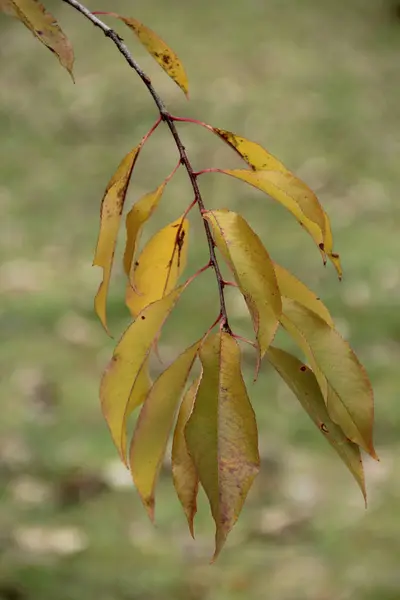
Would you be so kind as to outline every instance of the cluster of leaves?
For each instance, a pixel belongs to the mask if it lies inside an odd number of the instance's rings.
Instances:
[[[147,76],[138,71],[160,108],[160,117],[136,147],[125,156],[107,186],[101,205],[101,223],[94,263],[103,269],[103,277],[95,299],[95,310],[107,331],[107,298],[117,239],[127,192],[139,153],[155,129],[164,121],[173,135],[179,154],[179,163],[166,180],[135,203],[126,216],[126,240],[123,262],[126,279],[126,302],[133,320],[118,343],[102,378],[100,395],[103,412],[121,459],[130,470],[133,480],[150,517],[154,517],[155,487],[169,438],[173,433],[172,472],[176,492],[185,512],[192,535],[198,488],[200,483],[208,498],[216,527],[216,558],[239,514],[259,467],[257,425],[241,371],[240,338],[230,328],[224,300],[224,287],[229,284],[235,286],[244,297],[254,329],[254,341],[250,341],[256,352],[256,378],[264,360],[272,365],[294,393],[309,416],[349,469],[366,499],[361,449],[376,459],[372,436],[373,422],[373,394],[367,375],[350,346],[339,334],[328,310],[314,293],[286,269],[272,261],[261,240],[241,215],[226,209],[206,210],[197,183],[198,178],[211,170],[224,173],[258,189],[285,207],[313,239],[324,261],[332,261],[340,280],[342,272],[339,256],[334,251],[329,218],[313,192],[278,160],[258,144],[231,132],[194,120],[174,117],[165,110]],[[182,353],[152,382],[149,371],[149,360],[157,345],[164,324],[191,282],[209,268],[214,269],[220,294],[219,316],[204,334]],[[194,173],[175,126],[178,121],[188,121],[207,128],[233,149],[248,165],[243,169],[209,169]],[[36,0],[0,0],[0,8],[15,15],[47,46],[56,53],[61,63],[72,73],[73,53],[68,41],[55,21]],[[156,233],[139,253],[138,244],[143,227],[157,209],[167,184],[182,165],[188,172],[195,198],[175,220]],[[184,69],[176,54],[152,31],[134,19],[106,13],[121,20],[131,29],[168,74],[188,94],[188,84]],[[186,266],[189,234],[189,213],[196,205],[200,210],[210,251],[210,261],[181,284],[181,278]],[[304,354],[306,364],[273,344],[278,327],[283,327]],[[140,406],[140,411],[132,439],[127,443],[127,423],[131,413]],[[224,281],[218,265],[216,251],[229,268],[234,281]],[[99,19],[79,4],[79,10],[98,27]],[[113,42],[122,45],[121,37],[101,23],[104,32],[111,31]],[[192,375],[195,362],[200,363],[200,375]],[[77,9],[77,0],[64,0]]]

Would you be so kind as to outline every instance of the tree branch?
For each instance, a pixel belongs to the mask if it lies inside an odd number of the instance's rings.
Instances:
[[[185,167],[193,189],[196,202],[201,214],[206,210],[199,188],[197,181],[197,175],[194,170],[188,157],[186,151],[176,127],[175,120],[169,112],[161,98],[154,88],[149,77],[144,72],[133,58],[129,50],[122,39],[113,29],[109,27],[82,4],[76,0],[61,0],[82,14],[97,27],[102,30],[106,37],[110,38],[113,42],[126,61],[142,80],[152,97],[158,109],[161,118],[167,125],[173,137],[180,156],[181,163]],[[232,334],[228,321],[224,295],[224,291],[225,283],[221,273],[215,252],[215,247],[210,227],[207,221],[202,218],[209,247],[210,263],[215,272],[218,286],[220,305],[220,314],[224,331]]]

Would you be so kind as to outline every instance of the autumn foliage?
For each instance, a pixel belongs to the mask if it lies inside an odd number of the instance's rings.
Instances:
[[[100,208],[100,228],[93,265],[102,268],[102,281],[94,301],[96,312],[107,333],[107,299],[117,240],[122,223],[125,201],[140,151],[160,124],[168,127],[177,151],[177,165],[173,172],[134,204],[126,214],[126,238],[123,262],[126,284],[125,300],[133,320],[118,343],[102,378],[100,392],[102,410],[121,460],[128,468],[150,518],[154,518],[156,482],[169,439],[172,434],[172,473],[174,485],[193,536],[197,493],[200,484],[207,495],[216,528],[215,559],[237,519],[260,466],[256,419],[242,375],[240,342],[254,346],[256,378],[260,368],[273,367],[291,389],[310,418],[350,470],[366,499],[363,467],[360,449],[377,459],[373,444],[373,393],[366,373],[349,344],[339,334],[328,310],[315,293],[282,266],[272,261],[260,238],[241,215],[224,208],[207,210],[197,182],[209,172],[222,173],[252,186],[285,207],[311,237],[324,262],[331,261],[340,280],[343,275],[339,255],[334,251],[330,220],[313,191],[264,148],[242,136],[193,119],[170,115],[146,74],[139,67],[118,34],[97,18],[100,13],[123,21],[182,91],[188,95],[188,80],[180,59],[153,31],[135,19],[111,13],[91,12],[75,0],[63,0],[102,30],[144,82],[160,113],[152,128],[121,161],[106,188]],[[179,311],[179,302],[187,287],[208,268],[214,270],[221,304],[210,315],[210,327],[169,365],[153,383],[148,363],[171,311]],[[0,0],[0,9],[22,21],[72,75],[73,59],[72,47],[55,20],[37,0]],[[181,121],[204,127],[233,149],[247,165],[242,169],[207,169],[196,173],[187,155],[178,130]],[[194,198],[166,227],[154,234],[139,253],[140,235],[162,200],[164,190],[179,169],[185,169],[192,185]],[[245,300],[254,330],[254,340],[242,340],[230,327],[224,296],[226,285],[234,286]],[[185,275],[190,233],[189,218],[196,208],[204,226],[204,242],[208,244],[209,260],[198,272]],[[303,353],[305,363],[273,344],[278,328],[284,328]],[[132,439],[127,438],[127,422],[134,410],[140,410]],[[224,261],[232,274],[232,282],[223,279],[218,261]]]

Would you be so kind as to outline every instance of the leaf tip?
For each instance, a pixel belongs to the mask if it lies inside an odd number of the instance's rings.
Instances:
[[[192,516],[188,517],[188,525],[190,534],[193,540],[195,539],[194,524],[194,515],[190,515]]]
[[[143,503],[149,518],[152,524],[154,525],[155,521],[155,503],[154,498],[152,495],[151,497],[145,498],[142,497],[142,501]]]

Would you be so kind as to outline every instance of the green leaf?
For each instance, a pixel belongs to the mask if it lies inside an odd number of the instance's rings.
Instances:
[[[154,520],[154,491],[168,440],[179,403],[191,369],[201,342],[197,342],[182,353],[158,378],[153,385],[142,407],[130,447],[130,467],[134,483],[141,497],[143,503],[151,519]]]
[[[282,307],[280,294],[273,264],[267,252],[260,239],[241,216],[233,212],[225,210],[216,210],[207,212],[203,216],[211,225],[215,243],[232,270],[236,281],[244,297],[250,312],[256,334],[261,358],[272,341],[278,328]]]
[[[186,516],[192,537],[194,538],[194,518],[197,511],[197,499],[199,479],[196,469],[187,447],[184,433],[187,422],[191,414],[201,378],[197,378],[192,384],[184,396],[179,412],[174,434],[171,457],[172,467],[172,471],[174,486]]]
[[[128,282],[126,293],[126,304],[134,317],[147,305],[161,298],[172,290],[186,267],[188,244],[189,220],[180,218],[169,224],[154,235],[145,246],[134,266],[134,270],[131,279],[132,283]]]
[[[73,80],[73,71],[74,55],[72,46],[55,19],[45,8],[41,3],[36,0],[1,0],[0,5],[0,10],[15,17],[23,23],[34,35],[38,39],[57,56],[61,65],[67,69]]]
[[[157,207],[164,191],[166,183],[165,180],[157,189],[145,195],[137,201],[127,215],[126,220],[126,225],[127,237],[123,262],[126,275],[133,278],[133,269],[131,275],[131,268],[135,255],[138,242],[142,227],[151,216]]]
[[[373,444],[373,431],[374,405],[372,388],[366,373],[352,349],[335,330],[316,314],[293,300],[283,298],[283,318],[282,323],[286,327],[285,318],[295,328],[304,340],[303,348],[312,359],[326,379],[331,391],[326,394],[329,416],[338,424],[349,439],[360,446],[374,458],[377,458]]]
[[[216,526],[215,560],[222,548],[229,532],[237,520],[248,492],[259,469],[259,461],[256,419],[247,394],[241,372],[240,353],[237,343],[229,334],[222,331],[207,338],[200,351],[203,373],[196,397],[193,411],[187,423],[185,431],[187,446],[192,457],[202,485],[209,500],[211,510]]]
[[[121,162],[117,170],[109,182],[106,189],[101,205],[100,230],[93,265],[103,268],[103,278],[95,298],[95,309],[98,316],[108,334],[106,308],[108,291],[116,244],[119,227],[127,191],[134,166],[141,148],[140,144],[127,154]]]
[[[154,342],[159,335],[163,325],[179,298],[185,286],[181,286],[160,300],[146,307],[133,323],[127,329],[114,350],[113,356],[104,373],[101,384],[100,395],[103,413],[109,427],[111,434],[122,460],[126,465],[126,426],[127,418],[134,408],[142,403],[147,395],[148,387],[146,380],[145,370],[148,363],[148,358]]]
[[[334,423],[329,415],[317,381],[313,372],[299,360],[290,354],[275,347],[270,347],[267,353],[267,358],[299,400],[304,409],[318,428],[321,433],[333,447],[354,477],[361,490],[366,503],[366,493],[364,473],[359,447],[348,439],[339,426]]]

